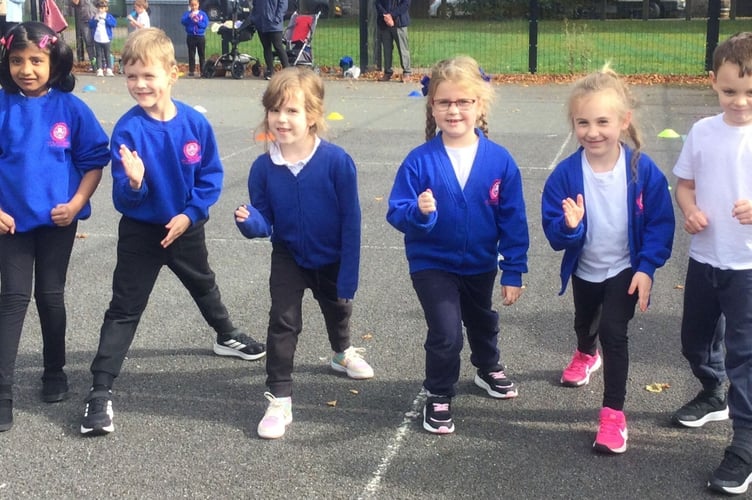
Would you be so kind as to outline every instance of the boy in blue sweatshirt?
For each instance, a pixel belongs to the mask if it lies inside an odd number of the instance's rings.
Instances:
[[[122,56],[129,93],[138,102],[116,124],[112,136],[113,201],[121,215],[117,252],[117,263],[113,278],[113,295],[102,326],[98,351],[91,367],[93,381],[80,430],[82,434],[100,435],[114,431],[111,386],[119,373],[152,289],[163,266],[167,266],[187,288],[206,321],[216,331],[215,354],[253,360],[265,356],[265,346],[235,328],[221,299],[213,271],[209,266],[204,229],[211,207],[219,198],[223,177],[223,170],[212,129],[204,116],[183,103],[171,100],[171,89],[178,75],[172,42],[161,29],[145,28],[133,33],[126,43]]]

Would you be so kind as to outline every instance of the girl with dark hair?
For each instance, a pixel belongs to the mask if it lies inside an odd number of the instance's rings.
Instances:
[[[38,22],[20,23],[0,39],[0,121],[3,131],[0,140],[0,432],[9,430],[13,424],[12,404],[15,363],[21,334],[33,287],[43,340],[42,400],[50,403],[63,400],[68,392],[67,378],[64,372],[66,321],[64,294],[67,270],[76,233],[78,220],[88,218],[91,212],[89,200],[100,182],[103,168],[109,161],[108,137],[88,106],[71,93],[76,82],[72,74],[73,52],[53,30]]]

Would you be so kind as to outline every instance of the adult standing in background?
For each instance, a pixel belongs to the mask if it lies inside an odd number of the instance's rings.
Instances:
[[[288,6],[288,0],[253,0],[253,4],[251,14],[251,18],[256,29],[263,48],[264,59],[266,67],[264,76],[266,80],[270,80],[274,70],[274,52],[276,51],[282,67],[284,68],[289,66],[286,49],[283,40],[283,29],[284,15]]]
[[[22,22],[23,22],[24,6],[24,0],[5,0],[6,9],[5,16],[0,17],[2,31],[2,35],[9,32],[14,26]]]
[[[76,42],[77,62],[81,63],[87,60],[85,57],[85,52],[93,69],[94,63],[95,51],[91,31],[88,24],[89,20],[95,16],[97,12],[92,0],[71,0],[71,4],[75,20]]]
[[[383,49],[383,64],[384,72],[383,81],[389,81],[393,76],[392,56],[394,44],[396,43],[402,69],[403,69],[402,80],[409,81],[412,74],[407,28],[410,23],[409,9],[411,0],[376,0],[377,22],[379,29],[379,36]]]

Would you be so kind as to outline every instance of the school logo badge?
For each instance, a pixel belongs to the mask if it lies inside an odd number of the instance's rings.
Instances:
[[[496,179],[489,190],[489,199],[487,203],[495,206],[499,204],[500,188],[501,183],[500,179]]]
[[[51,129],[50,134],[53,144],[59,146],[63,146],[67,145],[68,141],[69,133],[69,129],[66,123],[62,122],[58,122],[53,125]]]
[[[184,145],[183,149],[183,153],[188,163],[195,163],[200,161],[201,156],[201,152],[200,145],[195,141],[189,141]]]

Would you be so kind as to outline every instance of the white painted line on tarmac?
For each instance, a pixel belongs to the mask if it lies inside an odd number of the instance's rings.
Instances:
[[[410,411],[406,413],[390,443],[386,448],[385,453],[371,480],[357,499],[362,500],[377,498],[381,489],[381,482],[383,477],[386,473],[390,466],[392,461],[399,451],[406,435],[418,416],[422,414],[421,410],[425,403],[425,391],[421,390],[414,400]]]
[[[559,149],[556,155],[548,167],[548,170],[553,170],[559,162],[563,155],[564,151],[572,137],[572,132],[570,130],[565,140]]]

